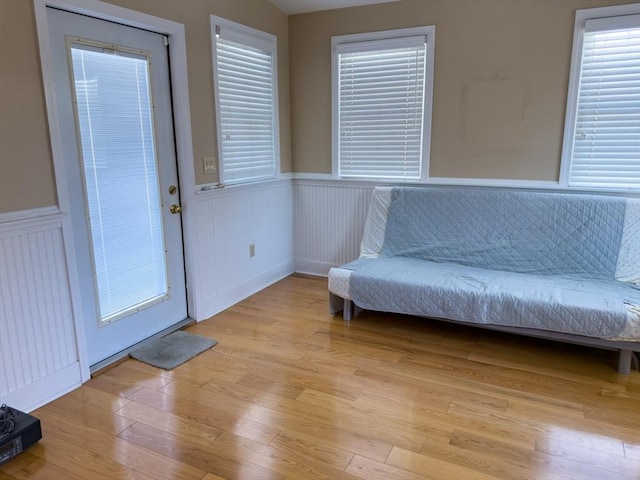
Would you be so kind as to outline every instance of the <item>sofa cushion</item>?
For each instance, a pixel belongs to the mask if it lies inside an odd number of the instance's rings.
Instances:
[[[616,337],[626,328],[628,304],[640,306],[640,291],[624,283],[597,279],[590,280],[570,278],[552,275],[535,275],[504,271],[484,269],[456,264],[432,262],[408,257],[383,258],[373,259],[363,258],[341,267],[353,271],[350,277],[350,295],[356,304],[365,309],[467,321],[477,323],[532,328],[597,337]]]
[[[543,275],[559,275],[589,279],[614,279],[623,232],[626,203],[622,198],[581,195],[494,190],[449,189],[406,187],[392,189],[382,253],[386,257],[412,257],[431,261],[453,263],[487,269]]]

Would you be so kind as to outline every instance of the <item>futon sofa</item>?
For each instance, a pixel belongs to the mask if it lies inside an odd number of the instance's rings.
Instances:
[[[484,189],[424,187],[379,187],[374,189],[362,239],[360,259],[329,271],[330,310],[333,315],[343,310],[344,320],[351,320],[356,308],[421,316],[579,344],[619,350],[618,373],[629,374],[634,353],[640,351],[640,199],[608,196]]]

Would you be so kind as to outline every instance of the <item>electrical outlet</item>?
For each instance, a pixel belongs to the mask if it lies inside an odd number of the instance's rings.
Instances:
[[[203,157],[203,164],[204,174],[215,174],[216,172],[216,158],[214,157]]]
[[[250,257],[254,257],[255,255],[255,244],[250,244],[249,247],[249,255]]]

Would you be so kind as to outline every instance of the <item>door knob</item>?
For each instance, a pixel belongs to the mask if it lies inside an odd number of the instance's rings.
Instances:
[[[181,206],[173,204],[173,205],[170,206],[170,212],[173,214],[179,214],[183,211],[182,210]]]

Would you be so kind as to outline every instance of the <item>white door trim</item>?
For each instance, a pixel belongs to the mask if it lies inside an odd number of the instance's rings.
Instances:
[[[171,82],[178,168],[180,183],[180,198],[183,209],[183,227],[184,249],[187,289],[187,306],[189,316],[195,317],[195,298],[193,293],[195,282],[195,266],[193,255],[195,242],[192,233],[196,231],[194,227],[194,217],[191,206],[195,204],[193,154],[187,68],[185,28],[183,24],[94,0],[34,0],[34,6],[49,130],[59,209],[63,215],[62,230],[70,287],[82,377],[83,382],[90,377],[83,322],[80,317],[80,290],[69,210],[69,191],[64,172],[64,163],[62,143],[56,106],[56,96],[53,81],[53,63],[49,40],[49,30],[46,7],[52,7],[101,19],[113,21],[126,25],[145,29],[169,36]]]

